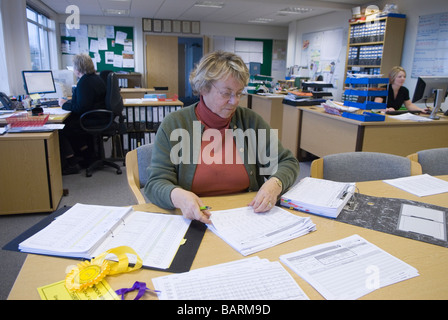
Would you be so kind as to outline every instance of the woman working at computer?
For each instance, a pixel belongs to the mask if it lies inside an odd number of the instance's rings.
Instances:
[[[205,206],[200,197],[221,195],[251,191],[258,191],[249,204],[256,212],[264,212],[272,209],[282,192],[286,191],[295,181],[299,172],[299,163],[289,150],[283,147],[267,123],[257,114],[250,109],[238,106],[242,92],[249,80],[249,71],[243,60],[233,53],[217,51],[203,57],[189,77],[194,92],[200,96],[199,102],[167,115],[158,129],[153,149],[148,182],[145,187],[145,193],[152,203],[167,209],[180,208],[184,217],[210,224],[210,211]]]
[[[60,131],[60,140],[62,167],[62,174],[71,174],[78,173],[80,169],[79,163],[87,165],[93,156],[93,148],[92,137],[83,130],[80,125],[80,116],[89,110],[105,108],[106,83],[96,74],[92,58],[87,54],[79,54],[74,56],[73,61],[73,69],[75,76],[79,79],[76,88],[73,89],[71,100],[59,99],[59,105],[65,110],[71,111],[70,116],[66,119],[64,129]]]
[[[406,79],[406,72],[403,67],[398,66],[394,66],[391,70],[389,74],[389,81],[386,112],[391,111],[397,110],[401,108],[403,104],[410,111],[416,111],[424,113],[429,113],[429,108],[422,109],[417,106],[411,102],[408,89],[404,87],[404,83]],[[385,103],[386,97],[378,97],[373,101],[381,103]]]

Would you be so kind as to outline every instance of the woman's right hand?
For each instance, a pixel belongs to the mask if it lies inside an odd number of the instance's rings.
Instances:
[[[188,219],[200,221],[206,224],[210,224],[211,222],[210,218],[211,214],[208,210],[200,210],[200,207],[204,206],[201,199],[197,195],[192,192],[185,190],[181,188],[174,188],[171,193],[171,199],[175,207],[180,209],[184,217]]]

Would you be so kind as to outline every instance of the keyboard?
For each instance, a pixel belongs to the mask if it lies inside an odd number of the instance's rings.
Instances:
[[[419,114],[421,113],[421,111],[417,111],[401,110],[395,110],[393,111],[386,111],[386,114],[391,115],[398,115],[406,113]]]
[[[48,100],[42,101],[40,103],[42,107],[57,107],[59,106],[58,101],[57,99],[52,99]]]

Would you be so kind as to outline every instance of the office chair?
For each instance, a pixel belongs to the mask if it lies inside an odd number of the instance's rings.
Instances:
[[[80,122],[82,129],[94,136],[96,145],[100,159],[93,162],[86,170],[86,176],[90,177],[95,169],[105,166],[115,167],[117,175],[122,173],[120,166],[114,162],[105,159],[104,142],[111,138],[113,143],[114,150],[119,149],[121,158],[124,153],[121,143],[120,135],[126,132],[124,121],[124,117],[122,113],[124,107],[123,102],[118,84],[118,79],[115,74],[116,73],[111,72],[107,75],[106,94],[105,101],[106,109],[97,109],[88,111],[81,115]]]
[[[407,156],[410,160],[420,163],[422,169],[422,173],[426,173],[432,175],[448,175],[448,148],[435,148],[431,149],[422,150]]]
[[[356,182],[376,180],[392,179],[402,177],[421,174],[422,170],[420,164],[405,157],[390,154],[373,152],[349,152],[329,155],[322,158],[314,160],[311,164],[310,173],[311,177],[343,182]]]
[[[126,155],[126,171],[128,183],[131,189],[137,200],[138,204],[143,204],[148,202],[145,197],[141,190],[145,185],[148,179],[148,169],[150,165],[151,161],[153,144],[146,144],[128,152]]]

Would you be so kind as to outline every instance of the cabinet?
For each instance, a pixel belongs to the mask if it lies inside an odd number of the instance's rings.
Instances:
[[[0,137],[0,151],[2,155],[0,162],[0,174],[1,178],[0,191],[0,214],[12,214],[42,212],[50,212],[56,210],[58,206],[63,193],[61,167],[60,160],[58,130],[53,132],[37,133],[8,133]]]
[[[128,73],[116,73],[118,80],[120,88],[141,88],[142,86],[142,73],[130,72]]]
[[[346,72],[355,73],[359,73],[373,75],[381,74],[387,76],[392,67],[400,65],[404,38],[406,19],[401,14],[399,17],[389,16],[369,21],[359,21],[350,23],[348,35],[346,62]]]

